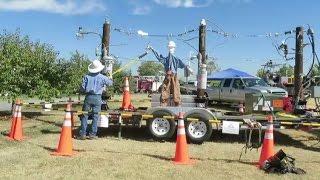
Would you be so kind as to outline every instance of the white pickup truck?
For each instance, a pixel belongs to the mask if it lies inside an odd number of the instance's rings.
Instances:
[[[245,102],[245,93],[268,93],[280,95],[287,97],[289,93],[284,89],[270,86],[265,82],[261,79],[257,77],[250,77],[246,78],[240,77],[233,77],[231,78],[227,78],[208,80],[208,86],[206,90],[205,89],[205,94],[209,100],[209,101],[234,103]]]

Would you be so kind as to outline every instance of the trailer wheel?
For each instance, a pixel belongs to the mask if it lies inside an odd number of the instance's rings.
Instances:
[[[153,119],[148,121],[147,124],[149,131],[153,137],[154,137],[159,140],[165,140],[171,138],[175,132],[176,128],[176,125],[174,120],[164,118],[163,116],[170,116],[172,115],[168,112],[163,110],[159,110],[152,113],[152,114],[154,118]]]
[[[200,144],[209,139],[212,133],[212,126],[209,122],[205,115],[198,113],[194,113],[189,115],[185,118],[195,118],[200,120],[198,121],[187,121],[186,126],[186,130],[187,138],[189,143]]]

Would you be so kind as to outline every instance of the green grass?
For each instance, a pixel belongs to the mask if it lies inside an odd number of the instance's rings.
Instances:
[[[64,112],[55,111],[49,112],[33,109],[23,108],[23,131],[28,138],[21,142],[5,140],[5,136],[9,133],[11,124],[10,114],[2,115],[0,121],[0,174],[1,179],[184,179],[291,179],[318,179],[320,175],[320,144],[316,144],[319,131],[307,132],[296,130],[283,130],[275,133],[275,152],[280,149],[296,158],[296,166],[307,171],[307,175],[296,175],[292,174],[278,175],[266,174],[252,164],[259,160],[260,152],[253,150],[242,155],[241,161],[238,160],[244,142],[242,136],[220,134],[216,132],[210,140],[201,145],[188,144],[189,156],[194,161],[193,165],[180,166],[172,164],[171,160],[175,154],[175,144],[174,140],[166,142],[155,141],[146,133],[146,129],[123,128],[121,141],[117,138],[118,128],[99,129],[100,138],[96,140],[87,140],[83,141],[73,140],[74,149],[80,151],[75,156],[69,157],[52,156],[49,154],[57,148],[64,116]],[[79,119],[75,116],[75,130],[79,125]],[[120,106],[122,103],[114,103],[113,106]]]

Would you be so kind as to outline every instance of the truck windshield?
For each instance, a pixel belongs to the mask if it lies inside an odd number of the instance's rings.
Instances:
[[[269,86],[268,84],[261,79],[255,78],[253,79],[243,79],[243,81],[246,85],[247,87],[260,86]]]

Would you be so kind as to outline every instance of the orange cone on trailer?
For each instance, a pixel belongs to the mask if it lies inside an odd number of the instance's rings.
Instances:
[[[270,116],[268,116],[268,122],[267,127],[265,133],[263,144],[260,156],[259,163],[259,167],[262,168],[265,161],[274,155],[274,144],[273,127],[273,118],[270,114]]]
[[[239,112],[240,114],[244,114],[244,106],[242,101],[240,101],[239,108]]]
[[[123,96],[123,100],[121,109],[124,110],[129,111],[127,110],[131,111],[129,110],[134,110],[134,106],[132,106],[131,101],[130,93],[129,90],[129,86],[128,77],[125,77],[125,82]]]
[[[184,124],[183,113],[181,112],[179,112],[177,135],[176,146],[175,159],[174,157],[173,162],[174,164],[185,165],[190,164],[192,163],[190,159],[189,159],[187,143],[186,136],[185,128]]]
[[[10,132],[8,137],[6,138],[9,140],[15,140],[20,141],[25,139],[26,137],[23,135],[22,124],[21,101],[18,99],[17,99],[14,107],[14,111],[12,119],[12,124]]]
[[[53,155],[70,156],[75,155],[76,151],[73,151],[72,134],[72,130],[71,125],[72,127],[71,116],[71,105],[67,103],[67,107],[63,124],[59,142],[58,149],[54,152],[50,153]]]

